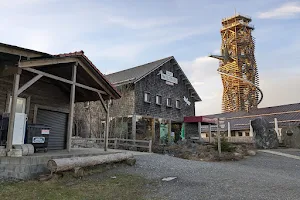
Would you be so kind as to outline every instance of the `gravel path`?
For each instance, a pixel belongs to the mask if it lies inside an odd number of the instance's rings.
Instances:
[[[113,170],[112,173],[118,172],[141,175],[149,179],[155,180],[159,183],[156,187],[156,190],[151,198],[158,197],[162,197],[165,199],[179,200],[214,199],[234,199],[238,200],[247,199],[251,200],[256,199],[277,200],[275,199],[300,200],[300,161],[283,157],[259,152],[255,157],[251,157],[241,161],[235,162],[225,162],[221,163],[217,162],[202,162],[186,160],[157,154],[142,155],[136,156],[137,160],[137,164],[133,167],[124,167]],[[179,178],[169,182],[164,182],[160,179],[170,176],[174,176]]]

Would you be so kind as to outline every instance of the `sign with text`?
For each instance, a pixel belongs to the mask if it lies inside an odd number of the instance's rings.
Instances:
[[[166,71],[165,75],[161,69],[160,72],[157,74],[161,76],[161,79],[166,81],[166,84],[171,85],[178,84],[178,79],[174,77],[173,73],[169,71]]]

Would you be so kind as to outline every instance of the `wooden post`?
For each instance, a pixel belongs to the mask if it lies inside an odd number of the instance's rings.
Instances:
[[[231,131],[230,122],[228,120],[228,127],[227,125],[228,131],[228,137],[231,137]]]
[[[171,134],[171,120],[168,120],[168,142],[170,140]]]
[[[106,104],[107,109],[106,116],[106,127],[104,141],[104,151],[107,151],[108,147],[108,143],[109,127],[109,108],[110,100],[107,100],[107,106]]]
[[[152,118],[151,121],[151,135],[152,141],[155,141],[155,118]]]
[[[218,147],[218,153],[220,157],[221,154],[221,148],[220,133],[220,126],[219,119],[218,117],[217,126],[217,133]]]
[[[249,123],[250,125],[250,129],[249,136],[252,137],[253,137],[253,129],[251,123],[251,119]]]
[[[18,93],[20,78],[20,74],[18,73],[14,75],[14,79],[12,95],[11,110],[9,111],[10,113],[9,124],[8,129],[7,140],[7,144],[6,148],[7,152],[10,152],[12,149],[12,142],[13,138],[14,124],[15,118],[16,108]]]
[[[201,141],[202,135],[201,137],[202,130],[201,129],[202,123],[200,122],[198,122],[198,129],[199,137],[199,141]]]
[[[136,140],[136,117],[135,113],[132,117],[132,139],[135,140]]]
[[[72,82],[70,96],[70,110],[68,122],[68,126],[67,143],[67,149],[69,153],[71,150],[71,142],[73,126],[74,114],[74,107],[75,97],[76,83],[77,67],[77,63],[73,66],[72,71]]]
[[[212,133],[211,128],[211,124],[209,124],[209,143],[211,143],[211,139]]]
[[[117,138],[114,138],[114,149],[118,148],[117,147]]]
[[[149,143],[149,153],[153,152],[152,151],[152,140],[150,140]]]

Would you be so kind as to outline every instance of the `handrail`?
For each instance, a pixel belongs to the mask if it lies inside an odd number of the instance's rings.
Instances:
[[[263,93],[262,91],[258,86],[251,82],[245,79],[231,75],[230,74],[219,71],[219,68],[217,71],[219,72],[217,73],[227,76],[237,79],[238,79],[251,85],[257,88],[260,93],[260,98],[257,104],[258,105],[263,99]]]

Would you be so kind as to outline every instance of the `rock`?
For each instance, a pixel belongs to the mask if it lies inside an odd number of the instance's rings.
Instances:
[[[131,166],[135,165],[136,161],[136,159],[134,158],[130,158],[126,160],[126,164],[130,166]]]
[[[255,156],[256,155],[256,151],[252,150],[248,150],[247,153],[247,154],[251,156]]]
[[[235,160],[239,160],[243,159],[243,155],[241,153],[235,152],[233,154]]]
[[[265,149],[269,149],[278,148],[279,142],[276,131],[274,129],[269,123],[267,120],[261,117],[251,121],[251,123],[254,133],[255,137],[255,142],[256,148]]]
[[[162,181],[166,181],[167,182],[177,179],[177,177],[165,177],[167,178],[163,178]]]

